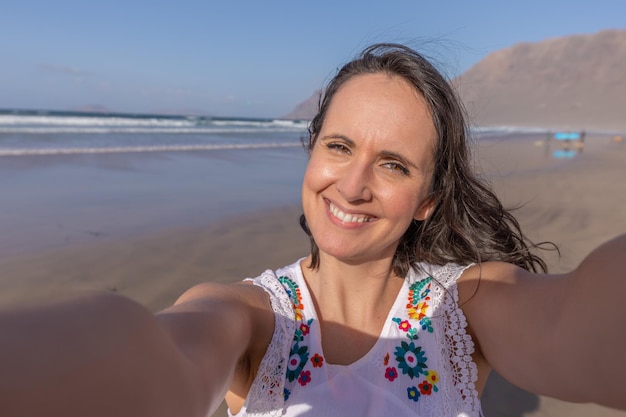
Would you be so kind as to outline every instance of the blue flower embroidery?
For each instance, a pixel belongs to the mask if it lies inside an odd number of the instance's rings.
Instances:
[[[413,342],[408,343],[402,340],[401,345],[402,346],[396,347],[395,356],[398,363],[398,367],[402,370],[403,374],[407,375],[411,378],[417,377],[421,374],[426,375],[428,374],[426,362],[427,359],[424,355],[421,346],[417,346],[417,348]]]
[[[287,370],[286,375],[289,381],[293,381],[297,379],[308,360],[309,356],[308,347],[305,345],[300,347],[299,343],[294,343],[290,351],[290,356],[287,363]]]
[[[420,394],[419,390],[414,386],[407,388],[407,390],[408,398],[416,402],[419,400]]]

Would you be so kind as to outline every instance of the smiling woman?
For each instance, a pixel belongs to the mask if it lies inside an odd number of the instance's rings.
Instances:
[[[54,415],[63,416],[205,416],[225,398],[232,416],[481,416],[480,398],[487,376],[492,368],[517,385],[534,392],[571,401],[590,401],[625,409],[626,366],[622,353],[626,335],[619,331],[626,317],[621,306],[626,280],[618,262],[626,253],[626,234],[599,247],[572,272],[558,275],[536,274],[546,266],[523,235],[516,220],[470,169],[463,108],[447,81],[420,54],[399,44],[373,45],[341,69],[328,86],[309,129],[309,160],[302,186],[303,215],[300,222],[312,241],[312,253],[285,267],[236,284],[203,283],[186,291],[174,305],[154,315],[135,303],[117,295],[105,294],[32,309],[0,313],[0,395],[0,414],[16,416]],[[605,384],[590,387],[585,380],[592,373]],[[589,362],[588,352],[604,352]]]
[[[393,256],[399,240],[412,222],[425,220],[435,203],[429,196],[432,173],[432,158],[436,137],[427,105],[422,97],[406,82],[400,78],[391,78],[384,74],[370,74],[353,78],[339,89],[330,106],[321,131],[312,146],[309,166],[304,177],[302,193],[304,213],[321,253],[345,261],[361,262],[374,256],[388,258]]]

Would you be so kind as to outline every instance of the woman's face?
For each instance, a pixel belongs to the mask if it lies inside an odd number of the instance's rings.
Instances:
[[[320,256],[329,255],[347,262],[361,262],[392,258],[399,241],[413,219],[423,220],[430,214],[433,204],[427,197],[433,168],[433,154],[436,138],[436,133],[428,107],[421,94],[402,78],[379,73],[356,76],[341,86],[332,99],[321,130],[317,136],[304,177],[302,191],[303,207],[309,228],[320,250]]]

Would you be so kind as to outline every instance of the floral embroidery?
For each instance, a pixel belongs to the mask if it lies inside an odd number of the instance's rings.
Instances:
[[[418,386],[422,395],[430,395],[432,394],[433,386],[426,380],[419,384],[418,385]]]
[[[302,387],[308,384],[311,380],[311,378],[310,371],[306,370],[307,371],[302,371],[298,379],[298,381]],[[426,382],[427,381],[423,382],[426,383]]]
[[[395,353],[399,368],[402,370],[403,374],[407,374],[412,379],[422,374],[427,375],[427,371],[423,371],[427,368],[426,363],[427,358],[424,355],[421,346],[417,346],[412,342],[408,343],[402,340],[401,346],[397,347]]]
[[[318,354],[316,353],[311,359],[311,363],[312,363],[314,368],[321,367],[323,366],[324,358]]]
[[[287,401],[291,393],[287,388],[284,388],[283,396],[285,401]]]
[[[314,319],[310,319],[305,323],[300,322],[302,323],[296,328],[294,336],[294,341],[298,342],[302,342],[304,340],[304,336],[305,336],[309,333],[311,324],[312,324],[313,320]]]
[[[422,329],[431,333],[433,332],[431,319],[426,315],[429,307],[432,277],[428,276],[426,279],[413,283],[409,290],[409,302],[407,305],[408,313],[409,317],[418,320]]]
[[[437,372],[433,370],[430,370],[427,375],[426,378],[430,383],[435,384],[438,382],[439,382],[439,378]]]
[[[297,381],[301,386],[305,386],[312,381],[311,371],[305,369],[310,357],[309,347],[305,341],[305,336],[309,335],[313,319],[304,321],[302,295],[299,286],[291,278],[282,275],[279,279],[290,298],[294,308],[295,320],[298,322],[295,329],[293,341],[290,351],[290,355],[287,364],[286,377],[289,382]],[[324,360],[322,356],[316,353],[310,360],[314,368],[322,367]],[[287,401],[291,392],[285,388],[284,395]]]
[[[395,367],[388,367],[386,368],[385,377],[391,382],[392,382],[399,376]]]
[[[434,392],[438,392],[437,382],[439,382],[439,377],[436,371],[430,370],[427,374],[425,380],[420,384],[418,386],[422,395],[430,395]]]
[[[424,317],[424,318],[420,320],[420,323],[422,330],[428,331],[430,333],[434,332],[433,331],[432,322],[430,318],[428,317]]]
[[[298,285],[294,281],[284,275],[278,278],[279,281],[285,288],[290,298],[294,308],[295,316],[295,320],[299,321],[304,317],[302,312],[304,308],[302,302],[302,297],[301,292]]]
[[[413,386],[408,388],[407,389],[408,398],[416,402],[418,401],[420,396],[420,392],[418,391],[417,387]]]
[[[299,376],[307,362],[309,357],[308,346],[304,345],[301,347],[297,341],[292,347],[290,351],[290,356],[287,365],[287,369],[286,376],[290,382],[295,380]]]
[[[394,322],[398,325],[398,329],[407,333],[407,337],[411,340],[415,340],[418,339],[417,331],[418,329],[414,327],[410,324],[409,320],[403,320],[397,317],[392,319],[393,323]]]
[[[418,402],[422,396],[429,396],[438,391],[439,374],[434,370],[428,369],[426,353],[421,346],[416,344],[419,339],[420,332],[424,331],[430,333],[434,333],[433,322],[429,315],[431,299],[431,282],[433,278],[429,276],[425,279],[414,283],[409,287],[408,303],[406,305],[406,313],[408,317],[393,317],[392,321],[396,324],[398,330],[406,335],[409,340],[400,341],[400,345],[395,347],[394,356],[397,363],[397,367],[388,366],[389,360],[389,353],[386,354],[384,360],[385,378],[391,382],[400,381],[398,369],[402,371],[400,375],[405,375],[410,379],[418,379],[419,383],[407,387],[407,396],[410,401]]]

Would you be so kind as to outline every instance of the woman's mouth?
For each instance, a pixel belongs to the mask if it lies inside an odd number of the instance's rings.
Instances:
[[[329,208],[332,215],[340,220],[345,223],[364,223],[372,221],[372,217],[363,215],[358,215],[346,213],[341,210],[335,206],[332,202],[329,202]]]

